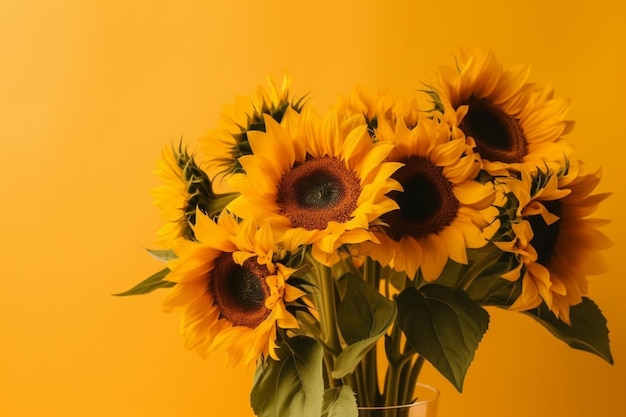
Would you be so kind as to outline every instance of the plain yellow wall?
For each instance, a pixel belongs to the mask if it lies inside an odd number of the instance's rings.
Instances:
[[[538,0],[510,3],[488,1],[357,1],[320,0],[309,4],[291,1],[52,1],[3,0],[0,5],[0,416],[91,416],[148,417],[253,416],[248,405],[251,370],[229,367],[224,356],[217,355],[204,362],[195,353],[183,351],[178,331],[178,316],[159,312],[163,292],[136,298],[115,298],[109,294],[123,290],[161,267],[142,250],[153,242],[161,220],[148,192],[159,181],[152,173],[162,147],[182,136],[192,141],[216,124],[222,105],[233,102],[235,94],[248,94],[270,74],[278,77],[288,69],[296,94],[311,92],[312,104],[323,110],[358,84],[404,92],[421,87],[419,80],[442,64],[450,64],[461,46],[491,47],[506,65],[532,63],[532,81],[554,84],[558,97],[572,97],[570,116],[578,124],[570,138],[582,159],[605,170],[601,190],[615,192],[598,213],[614,221],[604,230],[617,244],[606,252],[612,271],[591,279],[591,295],[608,317],[616,365],[612,367],[590,354],[571,350],[530,319],[515,313],[493,311],[490,329],[480,346],[461,395],[429,368],[422,379],[441,388],[441,417],[506,416],[625,416],[626,318],[623,308],[626,282],[623,278],[624,184],[626,140],[624,124],[626,15],[618,1],[575,2]]]

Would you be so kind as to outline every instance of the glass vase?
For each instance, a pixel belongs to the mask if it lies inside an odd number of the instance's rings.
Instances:
[[[434,387],[424,384],[416,384],[415,391],[415,401],[409,404],[404,405],[388,406],[366,407],[358,407],[358,417],[436,417],[439,395],[439,391]]]

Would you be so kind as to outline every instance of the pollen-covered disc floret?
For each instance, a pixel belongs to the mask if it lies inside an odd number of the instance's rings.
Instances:
[[[260,356],[271,356],[276,358],[277,328],[294,329],[299,327],[295,318],[287,309],[287,304],[305,295],[302,291],[288,284],[288,280],[294,270],[274,261],[274,238],[268,224],[258,226],[251,222],[239,223],[224,210],[215,223],[199,211],[194,228],[196,241],[180,239],[175,242],[174,250],[178,258],[168,264],[171,269],[167,279],[177,283],[162,304],[166,311],[182,308],[184,312],[181,325],[181,332],[185,339],[187,348],[196,350],[203,356],[217,349],[228,350],[234,362],[251,363]]]
[[[357,203],[360,192],[360,182],[357,176],[348,170],[342,162],[335,158],[326,156],[326,157],[308,159],[296,166],[287,174],[283,176],[279,185],[277,201],[284,214],[295,227],[301,227],[308,230],[325,229],[329,222],[345,223],[349,221],[352,214],[357,207]]]
[[[266,132],[249,132],[252,154],[238,159],[246,173],[233,176],[231,186],[242,194],[228,206],[238,216],[245,219],[261,219],[271,224],[273,229],[282,234],[286,250],[293,251],[304,245],[312,245],[313,257],[329,266],[338,260],[338,250],[342,245],[359,243],[373,239],[369,225],[383,214],[397,207],[394,201],[385,195],[389,192],[400,188],[391,175],[401,164],[384,162],[392,147],[389,143],[374,143],[369,135],[363,117],[358,115],[346,118],[334,111],[322,118],[314,112],[305,110],[300,114],[288,110],[281,124],[266,116]]]
[[[442,66],[438,81],[432,86],[444,106],[449,106],[466,114],[458,125],[473,142],[482,159],[486,170],[493,173],[498,173],[502,167],[511,164],[524,163],[529,169],[562,161],[564,156],[571,154],[571,147],[561,138],[573,128],[573,122],[564,120],[569,104],[569,100],[553,98],[554,92],[550,86],[541,86],[527,82],[530,68],[526,66],[518,66],[508,69],[504,69],[493,53],[476,50],[471,53],[463,52],[456,68]]]
[[[442,116],[435,113],[420,119],[416,128],[410,130],[400,119],[395,129],[394,148],[388,159],[404,164],[391,176],[401,184],[403,191],[393,191],[388,195],[398,204],[399,208],[383,215],[381,219],[388,226],[376,228],[376,236],[380,244],[363,244],[365,252],[383,264],[405,272],[412,278],[419,269],[426,280],[433,281],[438,277],[449,258],[460,263],[467,263],[466,248],[482,247],[486,242],[482,235],[482,229],[487,224],[480,211],[489,207],[494,198],[494,190],[490,184],[483,185],[475,180],[480,168],[479,158],[467,144],[461,132],[444,122]]]
[[[582,301],[582,297],[587,295],[587,276],[601,273],[606,270],[606,263],[599,251],[610,246],[611,242],[596,228],[607,222],[602,220],[589,218],[602,200],[609,196],[605,193],[592,194],[600,179],[600,173],[581,173],[582,165],[568,165],[567,172],[540,172],[532,174],[526,170],[500,181],[509,194],[508,201],[514,202],[507,214],[501,218],[505,230],[510,227],[512,238],[501,239],[495,242],[500,249],[515,254],[517,266],[502,277],[511,280],[522,279],[522,293],[510,308],[517,310],[526,310],[538,307],[543,301],[560,320],[570,323],[569,309]]]

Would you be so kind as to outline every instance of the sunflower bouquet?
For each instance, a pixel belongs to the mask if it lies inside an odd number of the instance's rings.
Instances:
[[[606,222],[589,217],[608,194],[593,192],[602,177],[599,171],[588,172],[564,138],[574,124],[564,119],[569,101],[553,98],[552,88],[528,82],[529,66],[505,69],[491,52],[476,50],[461,54],[455,67],[442,67],[431,84],[410,96],[397,97],[388,92],[372,94],[359,88],[324,114],[317,113],[305,97],[292,97],[288,76],[279,86],[272,81],[224,110],[221,126],[200,139],[192,152],[181,143],[164,149],[157,171],[164,184],[153,191],[166,223],[159,231],[158,248],[148,252],[167,263],[163,269],[121,295],[143,294],[161,288],[171,288],[162,305],[166,311],[182,310],[181,332],[187,347],[204,356],[216,350],[227,350],[232,361],[256,365],[250,404],[258,416],[358,416],[358,407],[408,404],[414,400],[413,390],[423,364],[427,361],[461,392],[464,378],[490,320],[487,305],[512,310],[531,316],[571,347],[591,352],[612,363],[606,321],[597,305],[588,298],[587,277],[606,270],[600,251],[611,244],[597,228]]]

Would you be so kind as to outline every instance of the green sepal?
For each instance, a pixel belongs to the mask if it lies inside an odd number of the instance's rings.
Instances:
[[[358,417],[358,412],[356,398],[351,386],[344,385],[337,388],[333,388],[329,389],[324,392],[321,417]]]
[[[212,181],[207,174],[196,162],[193,154],[189,154],[182,144],[182,138],[177,149],[172,144],[172,151],[181,174],[186,184],[186,189],[188,197],[184,205],[181,209],[183,217],[186,221],[180,235],[186,239],[190,240],[194,240],[194,236],[193,226],[196,222],[196,214],[198,210],[211,218],[217,216],[232,200],[238,196],[236,192],[220,194],[214,192]]]
[[[161,250],[155,249],[151,249],[147,248],[146,251],[156,259],[163,262],[168,262],[177,259],[177,255],[175,254],[173,250],[169,249]]]
[[[124,292],[120,293],[112,294],[116,296],[121,296],[140,295],[149,293],[157,289],[162,288],[167,288],[175,286],[177,283],[163,279],[168,275],[170,271],[169,268],[165,268],[160,271],[152,275],[132,288]]]
[[[256,107],[252,113],[246,115],[246,122],[238,125],[241,132],[233,135],[236,142],[230,149],[231,159],[230,166],[225,169],[225,172],[234,173],[239,173],[244,172],[243,168],[239,161],[239,157],[252,154],[252,150],[248,138],[248,132],[253,131],[258,131],[265,132],[266,128],[264,115],[268,115],[277,122],[280,123],[287,111],[290,107],[297,112],[300,113],[307,99],[306,95],[295,101],[291,101],[286,97],[280,99],[277,103],[264,101],[260,107]]]
[[[398,324],[407,337],[407,341],[416,352],[427,360],[461,392],[465,375],[474,357],[479,343],[488,328],[489,316],[486,310],[469,298],[463,290],[431,284],[420,288],[408,287],[397,297],[398,311]]]
[[[334,369],[332,373],[333,378],[340,378],[352,372],[359,362],[384,334],[395,320],[397,313],[397,309],[394,302],[381,295],[374,287],[360,278],[349,273],[344,275],[340,280],[345,281],[346,289],[345,295],[338,306],[337,311],[337,317],[338,325],[344,339],[348,345],[336,358]]]
[[[279,357],[278,361],[268,358],[260,362],[257,368],[250,397],[251,405],[256,416],[263,417],[297,416],[306,417],[319,417],[322,408],[324,385],[322,366],[322,348],[315,340],[307,337],[296,336],[291,338],[284,338],[277,352]]]
[[[582,302],[574,306],[570,307],[570,316],[571,326],[558,319],[549,309],[545,303],[534,309],[524,312],[539,322],[558,338],[565,342],[572,348],[589,352],[598,356],[610,364],[613,364],[613,358],[610,349],[609,332],[606,319],[599,308],[591,299],[584,297]]]
[[[425,110],[428,112],[435,112],[435,111],[443,113],[445,108],[441,99],[439,95],[432,87],[427,85],[428,89],[422,90],[417,90],[424,93],[429,96],[433,108]]]

